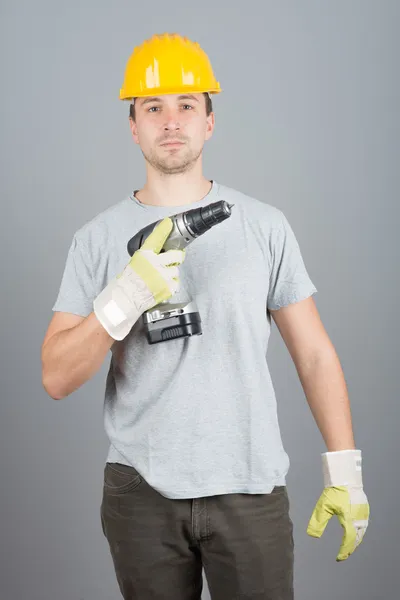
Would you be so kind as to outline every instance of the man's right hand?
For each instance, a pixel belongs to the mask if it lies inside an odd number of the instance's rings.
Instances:
[[[168,216],[158,224],[139,250],[135,252],[121,274],[117,275],[102,291],[94,301],[94,313],[100,322],[112,338],[119,340],[125,338],[134,324],[143,313],[158,304],[170,298],[179,288],[179,266],[185,259],[185,250],[169,250],[160,254],[161,250],[173,227],[172,221]]]

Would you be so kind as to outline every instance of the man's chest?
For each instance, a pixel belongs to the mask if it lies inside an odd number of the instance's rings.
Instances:
[[[265,300],[268,293],[270,271],[267,248],[263,242],[250,227],[232,218],[212,229],[193,241],[187,246],[185,260],[179,268],[182,281],[191,295],[207,303],[218,302],[222,298],[236,300],[250,304],[258,299]],[[104,254],[104,260],[100,266],[102,273],[98,273],[104,284],[107,283],[124,269],[130,258],[127,248],[128,241],[136,233],[134,229],[125,225],[118,236],[113,236],[113,241]]]

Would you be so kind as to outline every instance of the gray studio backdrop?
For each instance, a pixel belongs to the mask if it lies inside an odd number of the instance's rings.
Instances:
[[[362,547],[344,564],[334,562],[342,538],[338,521],[331,521],[321,541],[306,537],[306,525],[322,488],[320,452],[326,450],[307,405],[295,368],[275,326],[267,353],[279,403],[280,424],[291,464],[288,480],[296,547],[296,600],[395,600],[398,596],[399,535],[398,408],[398,232],[399,82],[399,2],[383,0],[219,2],[101,2],[2,1],[0,5],[1,114],[1,303],[0,504],[0,600],[116,600],[120,597],[99,516],[107,444],[102,421],[103,391],[109,358],[96,377],[60,403],[48,398],[41,384],[40,346],[48,324],[73,232],[97,213],[126,196],[145,181],[142,155],[129,136],[128,106],[117,99],[126,61],[134,46],[155,32],[176,31],[196,39],[207,50],[224,92],[215,99],[216,131],[205,150],[205,174],[278,207],[285,213],[297,235],[309,273],[319,291],[315,299],[325,326],[340,356],[351,398],[357,444],[364,452],[364,485],[371,504],[371,523]],[[205,581],[204,600],[210,599]]]

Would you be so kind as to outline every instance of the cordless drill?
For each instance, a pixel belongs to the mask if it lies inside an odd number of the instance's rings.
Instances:
[[[183,300],[172,302],[172,299],[162,302],[142,314],[142,320],[149,345],[178,338],[202,334],[201,319],[195,300],[190,297],[181,285],[179,296],[186,296]],[[173,223],[173,227],[169,236],[162,247],[161,252],[173,249],[184,249],[194,240],[213,227],[231,216],[231,209],[233,205],[225,201],[219,201],[209,205],[185,211],[170,217]],[[143,228],[130,239],[127,245],[128,252],[131,257],[138,250],[160,221],[157,221]]]

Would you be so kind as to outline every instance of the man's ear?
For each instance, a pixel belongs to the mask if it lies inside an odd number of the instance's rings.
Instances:
[[[130,117],[129,118],[129,123],[132,135],[133,138],[136,144],[139,144],[137,128],[136,122]]]
[[[207,116],[206,129],[206,133],[205,140],[209,140],[212,136],[215,125],[215,117],[214,112],[212,112]]]

